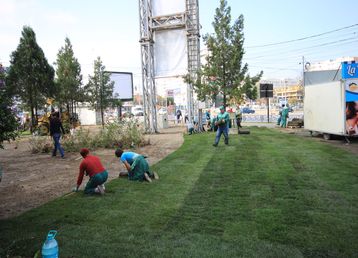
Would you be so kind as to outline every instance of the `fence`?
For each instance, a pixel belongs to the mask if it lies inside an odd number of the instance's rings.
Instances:
[[[267,115],[262,115],[248,114],[244,114],[242,120],[242,122],[267,122]],[[274,114],[270,114],[269,118],[270,122],[275,122],[278,120],[279,116],[280,115]],[[303,119],[303,114],[299,114],[293,115],[294,114],[289,114],[289,119],[287,120],[291,121],[294,117],[295,118]]]

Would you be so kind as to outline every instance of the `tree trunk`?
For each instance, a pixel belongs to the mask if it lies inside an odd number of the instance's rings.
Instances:
[[[34,118],[35,120],[34,115],[34,109],[32,105],[31,106],[31,123],[30,130],[32,134],[34,131]]]
[[[38,107],[36,103],[35,108],[35,119],[36,117],[35,121],[35,125],[38,125]]]
[[[227,88],[226,81],[226,70],[224,58],[223,59],[223,105],[225,109],[226,107],[226,95],[227,91],[225,90],[227,90],[226,86]]]
[[[100,106],[101,114],[102,128],[104,128],[104,113],[102,105]]]

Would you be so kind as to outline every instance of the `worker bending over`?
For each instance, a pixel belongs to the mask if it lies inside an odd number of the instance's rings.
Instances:
[[[82,182],[84,174],[88,175],[90,178],[88,182],[85,187],[84,192],[86,194],[92,194],[96,193],[104,195],[105,190],[103,184],[107,181],[108,173],[103,166],[99,158],[95,156],[89,154],[89,149],[83,148],[80,152],[83,158],[83,160],[80,165],[78,178],[77,181],[77,186],[74,191],[78,191],[79,187]]]
[[[130,180],[137,181],[141,181],[145,180],[149,182],[152,182],[151,178],[152,179],[159,179],[159,177],[156,172],[151,172],[147,161],[143,155],[138,154],[134,152],[124,152],[122,149],[118,148],[115,152],[115,156],[119,158],[126,168],[128,172],[121,172],[120,171],[119,176],[128,176],[129,181]]]

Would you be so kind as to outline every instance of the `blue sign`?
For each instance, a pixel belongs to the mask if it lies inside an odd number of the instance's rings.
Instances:
[[[343,62],[342,65],[342,78],[345,79],[358,78],[358,63],[357,63],[354,61],[350,62]]]

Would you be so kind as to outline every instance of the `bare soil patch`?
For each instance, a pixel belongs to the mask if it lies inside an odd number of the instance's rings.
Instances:
[[[15,143],[5,144],[5,149],[0,151],[0,163],[3,168],[2,180],[0,183],[0,219],[12,217],[39,206],[49,201],[68,193],[75,186],[78,173],[78,168],[81,161],[80,155],[76,153],[65,153],[66,158],[62,159],[58,156],[53,158],[48,154],[31,154],[28,145],[28,138],[24,138],[19,141],[18,148],[15,148]],[[159,161],[180,147],[183,142],[183,133],[186,127],[172,127],[168,129],[162,130],[160,134],[148,135],[151,144],[133,151],[148,156],[148,160],[151,166]],[[109,172],[109,180],[117,178],[119,171],[125,170],[114,155],[114,150],[106,149],[100,149],[93,152],[93,154],[100,157],[103,164]],[[85,177],[81,187],[83,188],[89,177]]]

